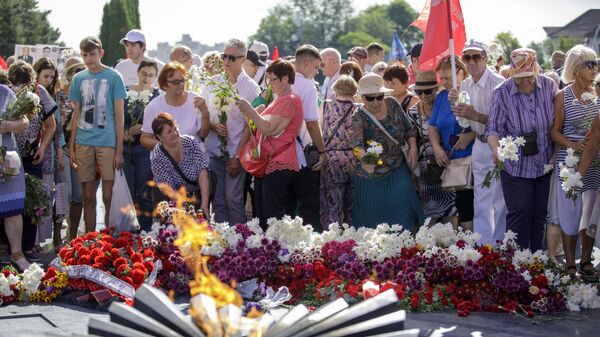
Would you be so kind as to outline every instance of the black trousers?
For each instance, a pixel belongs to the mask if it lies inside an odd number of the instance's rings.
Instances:
[[[278,170],[268,174],[261,178],[255,177],[254,184],[254,201],[256,205],[257,216],[259,217],[261,227],[266,231],[267,227],[267,219],[274,218],[281,219],[286,213],[288,196],[293,178],[296,173],[290,170]]]
[[[321,232],[322,230],[320,222],[320,193],[319,189],[320,179],[320,171],[313,171],[308,167],[303,168],[293,176],[291,186],[290,196],[287,213],[292,216],[295,215],[302,217],[303,223],[312,225],[315,231]]]
[[[22,245],[22,251],[26,252],[32,250],[34,246],[38,228],[37,225],[32,223],[32,219],[30,217],[23,215]],[[35,176],[43,180],[43,162],[35,165],[31,162],[31,159],[23,158],[23,165],[25,173]]]

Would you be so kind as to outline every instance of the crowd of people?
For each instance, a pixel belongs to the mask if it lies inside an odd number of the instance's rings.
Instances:
[[[509,60],[491,56],[486,44],[471,39],[457,58],[443,57],[434,70],[418,70],[422,43],[411,48],[408,59],[384,63],[384,48],[376,43],[352,48],[344,57],[334,48],[319,49],[308,44],[298,47],[294,55],[271,61],[267,44],[230,39],[222,51],[212,51],[199,58],[186,46],[173,47],[168,64],[147,57],[144,32],[132,29],[121,41],[128,57],[113,68],[102,64],[103,45],[96,37],[85,37],[80,44],[80,55],[69,59],[61,75],[52,60],[42,57],[33,67],[20,59],[12,62],[0,91],[0,117],[20,87],[27,86],[40,97],[41,110],[31,118],[0,122],[1,142],[10,150],[17,150],[22,161],[22,173],[1,183],[0,207],[11,261],[21,269],[38,258],[39,244],[52,236],[55,248],[77,236],[82,210],[86,233],[96,229],[96,193],[101,182],[103,205],[110,210],[115,173],[124,172],[142,230],[151,228],[154,205],[170,197],[161,183],[176,190],[183,186],[203,213],[218,222],[242,223],[255,216],[266,229],[268,219],[297,214],[319,231],[334,222],[373,227],[381,223],[398,224],[415,232],[428,217],[434,221],[448,221],[481,235],[480,244],[496,244],[508,229],[516,233],[519,245],[534,250],[548,248],[549,256],[555,259],[561,240],[568,274],[597,280],[600,273],[594,269],[591,256],[600,219],[600,170],[598,166],[600,91],[597,54],[583,44],[552,55],[552,70],[543,73],[534,50],[522,48],[511,51]],[[25,190],[23,173],[38,176],[49,186],[67,184],[66,194],[55,193],[54,213],[37,226],[21,214]],[[559,173],[570,147],[580,156],[583,185],[576,200],[570,199],[562,189]],[[504,136],[523,137],[525,143],[518,153],[519,161],[507,161],[499,179],[483,184],[498,160],[497,149]],[[200,86],[192,80],[190,69],[196,64],[211,78]],[[466,174],[468,183],[453,186],[451,171]],[[574,264],[578,234],[583,249],[579,268]],[[221,97],[223,84],[234,92],[232,97]],[[64,218],[69,227],[66,239],[60,235]],[[58,211],[58,204],[68,204],[68,210]],[[105,222],[110,225],[107,210]]]

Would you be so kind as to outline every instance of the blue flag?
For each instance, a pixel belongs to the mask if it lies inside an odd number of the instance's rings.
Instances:
[[[390,54],[389,56],[388,63],[391,64],[399,60],[401,60],[405,61],[405,60],[407,56],[408,52],[403,45],[400,40],[398,36],[396,31],[394,31],[393,41],[392,41]]]

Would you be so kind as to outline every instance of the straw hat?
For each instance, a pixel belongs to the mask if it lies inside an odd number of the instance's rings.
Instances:
[[[358,85],[358,90],[356,94],[358,96],[392,92],[393,90],[384,87],[384,81],[382,77],[378,75],[373,73],[369,73],[360,79]]]
[[[435,71],[430,70],[428,71],[421,71],[417,72],[416,77],[416,81],[413,87],[414,90],[424,90],[438,88],[439,84],[437,80],[437,75]]]

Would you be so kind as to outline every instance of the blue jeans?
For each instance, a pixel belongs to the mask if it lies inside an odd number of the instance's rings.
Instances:
[[[132,145],[124,144],[123,149],[123,154],[124,164],[123,168],[130,192],[134,203],[138,212],[138,221],[142,230],[150,231],[152,223],[152,215],[153,207],[151,189],[146,182],[153,180],[150,164],[150,152],[141,145]]]

